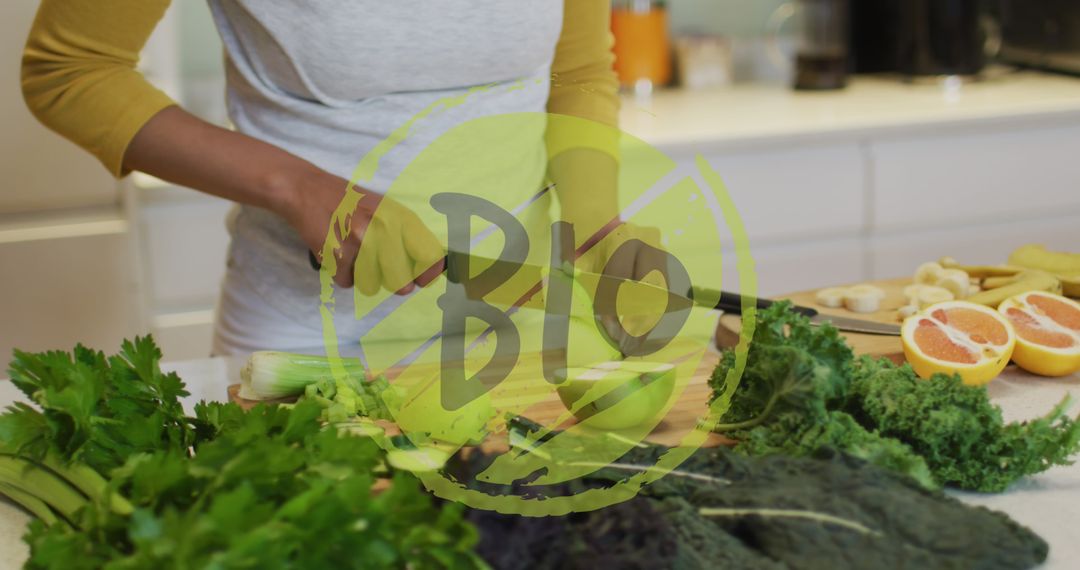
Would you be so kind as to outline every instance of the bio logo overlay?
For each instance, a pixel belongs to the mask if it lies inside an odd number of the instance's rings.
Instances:
[[[563,115],[528,112],[469,118],[474,101],[494,94],[487,88],[432,104],[363,158],[333,219],[322,253],[321,300],[325,346],[338,382],[351,382],[339,356],[356,343],[338,338],[342,295],[350,295],[363,331],[360,341],[368,374],[386,376],[392,387],[381,394],[402,435],[377,438],[388,451],[421,450],[446,457],[469,445],[487,459],[468,473],[438,466],[415,473],[434,495],[476,508],[533,516],[558,515],[602,508],[634,497],[642,487],[669,473],[705,443],[737,387],[752,334],[753,306],[743,307],[747,319],[736,350],[736,366],[725,390],[706,409],[702,385],[690,380],[709,373],[716,362],[706,349],[714,332],[723,247],[735,252],[739,288],[748,298],[756,294],[756,279],[743,224],[717,173],[700,157],[685,170],[646,142],[601,123]],[[334,287],[335,251],[364,192],[387,176],[379,170],[395,160],[406,165],[394,174],[370,224],[407,207],[436,237],[446,252],[446,272],[429,285],[402,296],[384,290],[373,296]],[[608,485],[566,485],[604,468],[644,441],[660,438],[669,447],[654,464],[625,469]],[[458,126],[434,136],[425,122],[439,114]],[[378,258],[365,248],[387,247],[364,238],[358,260]]]

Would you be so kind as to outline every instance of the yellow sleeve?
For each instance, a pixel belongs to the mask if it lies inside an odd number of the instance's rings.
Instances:
[[[97,157],[115,177],[125,174],[122,165],[124,154],[130,142],[145,123],[158,112],[175,103],[165,94],[151,85],[136,69],[139,55],[149,36],[169,5],[169,0],[42,0],[30,32],[23,56],[21,79],[24,98],[32,113],[44,124]]]
[[[619,132],[617,128],[619,104],[617,79],[613,69],[612,35],[610,30],[611,0],[564,0],[563,30],[557,45],[552,68],[551,90],[547,112],[568,117],[550,117],[545,137],[549,163],[548,175],[555,184],[561,210],[561,218],[575,225],[578,245],[618,215],[618,198],[617,193]]]
[[[565,0],[562,32],[557,45],[552,67],[551,91],[548,102],[548,112],[576,116],[617,127],[619,103],[617,94],[618,84],[613,68],[614,56],[612,50],[613,40],[610,29],[611,0]]]

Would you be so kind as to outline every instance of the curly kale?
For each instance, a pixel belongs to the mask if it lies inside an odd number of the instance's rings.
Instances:
[[[786,310],[786,305],[777,304],[764,311],[757,323],[743,378],[723,420],[735,425],[724,426],[724,431],[732,429],[747,429],[793,413],[809,422],[824,421],[830,408],[842,400],[848,390],[853,353],[833,327],[814,329],[804,317]],[[734,369],[736,358],[734,351],[727,351],[712,376],[714,398],[721,393],[729,370]]]
[[[740,440],[736,450],[753,456],[780,453],[797,456],[809,455],[823,448],[833,448],[910,476],[927,488],[945,485],[985,492],[1000,492],[1018,479],[1069,462],[1069,457],[1080,450],[1080,423],[1065,416],[1066,401],[1039,420],[1005,425],[999,409],[991,403],[985,388],[965,386],[958,378],[941,375],[923,381],[907,366],[897,366],[886,359],[856,358],[833,326],[811,326],[807,318],[789,310],[789,303],[777,303],[759,314],[744,373],[717,430]],[[736,363],[734,351],[725,352],[710,381],[715,399],[728,390],[727,380]]]
[[[899,367],[886,360],[863,357],[858,360],[846,409],[864,425],[873,426],[881,435],[904,443],[927,461],[938,481],[947,485],[987,492],[1000,492],[1022,477],[1041,472],[1053,465],[1070,465],[1069,456],[1080,450],[1080,423],[1064,415],[1069,401],[1064,401],[1043,417],[1030,422],[1005,424],[1000,409],[991,403],[984,389],[964,386],[958,377],[939,375],[928,381],[921,380],[907,365]]]

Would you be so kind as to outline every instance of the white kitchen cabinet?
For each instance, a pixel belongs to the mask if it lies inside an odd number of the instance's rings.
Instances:
[[[751,244],[751,257],[754,263],[759,295],[770,296],[844,283],[852,283],[866,279],[862,240],[856,237],[835,239],[807,240],[796,243],[784,243],[756,247]],[[733,291],[741,291],[735,253],[725,250],[723,260],[723,289]]]
[[[141,327],[130,233],[122,217],[112,216],[100,219],[0,229],[0,265],[3,269],[0,302],[0,357],[5,365],[14,348],[30,351],[69,349],[80,343],[114,354],[123,339],[146,333]]]
[[[879,279],[911,276],[920,263],[938,259],[943,256],[950,256],[965,264],[997,264],[1005,262],[1010,252],[1024,244],[1041,243],[1053,250],[1080,251],[1080,215],[1068,216],[1047,216],[1029,220],[991,224],[958,224],[951,227],[876,236],[868,242],[871,255],[870,278]]]
[[[932,134],[893,139],[885,137],[870,144],[873,162],[873,227],[886,230],[960,226],[970,222],[1019,219],[1059,215],[1065,212],[1080,213],[1080,120],[1047,122],[1034,121],[1021,124],[990,124]]]
[[[864,227],[864,190],[865,182],[862,155],[856,143],[837,145],[829,144],[734,152],[705,155],[706,160],[723,179],[726,187],[739,212],[752,245],[756,243],[764,244],[796,238],[802,239],[826,236],[848,236],[858,234]],[[676,158],[681,168],[693,167],[694,158],[689,155]]]

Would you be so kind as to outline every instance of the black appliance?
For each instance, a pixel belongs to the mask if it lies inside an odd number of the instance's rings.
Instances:
[[[1002,34],[1001,59],[1007,62],[1072,73],[1080,73],[1080,0],[998,0]]]
[[[972,76],[979,74],[985,66],[988,38],[997,32],[988,28],[984,0],[851,0],[851,55],[855,73],[898,72],[911,77],[949,75]]]

